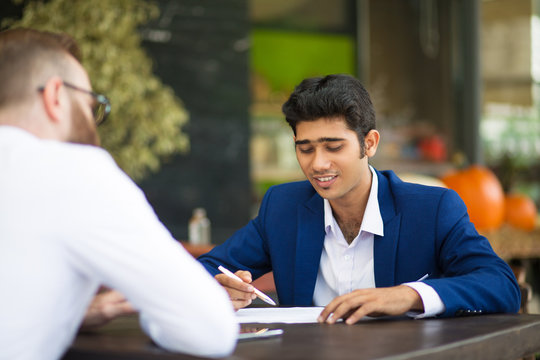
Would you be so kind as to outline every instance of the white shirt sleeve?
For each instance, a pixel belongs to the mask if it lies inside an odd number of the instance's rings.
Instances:
[[[97,282],[120,291],[140,312],[141,324],[146,333],[159,345],[169,350],[209,357],[221,357],[229,355],[234,350],[238,332],[238,326],[232,305],[225,291],[210,275],[170,234],[157,217],[140,189],[108,158],[96,156],[79,160],[93,172],[80,171],[87,179],[70,178],[64,191],[72,193],[72,208],[65,211],[65,245],[73,266],[85,276],[92,278]]]
[[[422,282],[411,282],[402,284],[408,286],[414,289],[420,296],[422,300],[424,308],[424,313],[412,312],[414,311],[407,312],[407,315],[413,317],[417,319],[428,317],[432,317],[442,313],[445,311],[445,306],[440,297],[434,289],[430,286]]]

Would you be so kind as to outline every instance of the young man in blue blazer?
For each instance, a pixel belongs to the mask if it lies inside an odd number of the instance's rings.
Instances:
[[[403,182],[391,171],[377,171],[368,164],[368,159],[375,155],[381,134],[375,129],[375,112],[368,93],[358,80],[348,75],[330,75],[323,78],[309,78],[299,84],[283,107],[286,119],[293,131],[298,161],[308,181],[283,184],[270,188],[263,199],[258,216],[224,243],[198,259],[227,290],[236,309],[246,307],[255,297],[250,281],[272,270],[280,304],[286,306],[326,306],[319,318],[320,322],[333,323],[341,318],[352,325],[364,316],[409,314],[414,317],[447,316],[500,312],[517,312],[520,305],[520,291],[514,276],[508,265],[494,253],[487,239],[479,235],[470,221],[465,204],[453,190]],[[237,274],[244,282],[229,278],[216,270],[221,264]]]

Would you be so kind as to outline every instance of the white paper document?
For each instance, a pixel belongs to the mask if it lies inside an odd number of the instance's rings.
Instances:
[[[241,323],[317,323],[317,319],[324,307],[295,307],[285,308],[265,307],[263,308],[247,308],[241,309],[236,312],[237,320]]]

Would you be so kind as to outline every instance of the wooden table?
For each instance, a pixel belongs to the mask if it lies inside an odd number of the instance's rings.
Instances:
[[[515,259],[521,259],[540,258],[540,224],[535,230],[529,231],[525,231],[514,228],[508,225],[504,225],[500,228],[494,231],[483,233],[488,239],[495,252],[501,257],[506,260]]]
[[[350,326],[340,323],[334,325],[318,324],[267,324],[271,328],[284,328],[284,334],[279,337],[240,342],[230,359],[396,359],[517,359],[540,351],[540,315],[517,315],[499,314],[445,319],[414,320],[407,318],[389,318],[366,321]],[[64,360],[101,359],[194,359],[190,356],[168,353],[156,347],[139,329],[136,316],[117,320],[94,333],[79,334]]]

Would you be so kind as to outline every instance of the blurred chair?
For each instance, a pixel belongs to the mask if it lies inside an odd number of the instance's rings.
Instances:
[[[513,259],[508,262],[517,280],[521,293],[521,300],[520,313],[527,314],[528,310],[527,306],[532,297],[532,289],[531,285],[526,282],[526,269],[521,259]]]

